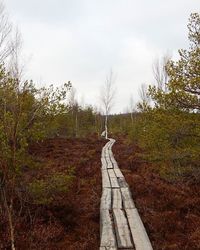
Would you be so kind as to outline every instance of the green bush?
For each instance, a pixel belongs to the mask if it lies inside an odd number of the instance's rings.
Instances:
[[[65,195],[68,191],[73,182],[74,178],[74,174],[72,170],[71,173],[65,173],[67,172],[61,173],[56,173],[44,179],[36,180],[35,180],[29,184],[28,190],[31,197],[34,203],[42,205],[46,205],[51,203],[55,201],[58,196],[60,196]]]

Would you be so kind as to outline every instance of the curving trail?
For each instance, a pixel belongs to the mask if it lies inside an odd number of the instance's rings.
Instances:
[[[102,193],[100,209],[100,236],[101,240],[100,245],[100,250],[110,250],[127,249],[134,250],[132,249],[141,250],[151,250],[153,249],[143,224],[134,203],[127,183],[114,158],[111,148],[115,141],[114,139],[109,139],[109,142],[103,147],[101,159],[102,163]]]

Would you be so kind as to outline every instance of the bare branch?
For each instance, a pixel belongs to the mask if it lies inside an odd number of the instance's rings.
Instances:
[[[108,115],[109,115],[112,108],[114,104],[114,99],[116,94],[116,90],[114,85],[116,80],[116,78],[112,70],[111,69],[109,73],[107,76],[104,84],[101,91],[101,103],[102,101],[105,117],[105,129],[106,139],[108,135]]]
[[[0,62],[1,64],[9,57],[12,52],[11,39],[12,29],[12,25],[10,21],[9,20],[8,14],[6,13],[4,4],[2,3],[0,3]]]
[[[154,62],[152,66],[153,73],[155,78],[158,89],[162,90],[166,92],[167,90],[168,74],[166,70],[166,66],[169,61],[171,58],[171,57],[168,53],[161,58],[162,59],[157,58]]]

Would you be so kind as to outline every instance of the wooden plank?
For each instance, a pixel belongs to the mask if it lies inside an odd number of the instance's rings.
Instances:
[[[101,162],[102,164],[106,164],[107,163],[105,157],[101,157]]]
[[[135,247],[138,250],[153,250],[151,243],[145,229],[141,219],[138,213],[137,209],[125,209],[131,231],[132,236],[134,241]]]
[[[112,163],[118,164],[117,163],[112,153],[110,156]]]
[[[122,178],[118,178],[118,182],[120,187],[123,188],[129,187],[128,186],[128,185],[124,177]]]
[[[101,173],[102,171],[102,187],[105,188],[107,187],[108,188],[112,187],[111,186],[110,180],[108,174],[107,170],[102,169]]]
[[[116,241],[115,236],[113,230],[112,221],[110,215],[109,210],[103,209],[104,210],[100,210],[100,227],[101,241],[100,246],[103,247],[116,247]]]
[[[100,247],[99,250],[117,250],[117,248],[115,247]]]
[[[110,161],[110,159],[109,155],[105,154],[104,156],[107,161]]]
[[[115,209],[122,209],[122,197],[120,189],[112,189],[113,199],[112,198],[113,202],[112,208]]]
[[[107,168],[107,165],[102,165],[101,169],[104,170],[108,169]]]
[[[111,149],[114,143],[113,141],[110,141],[110,143],[108,147],[108,149]]]
[[[108,174],[110,178],[116,178],[116,177],[115,173],[113,169],[108,169]]]
[[[114,216],[115,228],[117,238],[118,248],[129,248],[133,247],[133,245],[131,241],[131,237],[128,225],[128,223],[123,211],[120,209],[114,209],[113,211]]]
[[[113,166],[111,162],[108,162],[107,167],[107,169],[113,169]]]
[[[120,169],[116,168],[114,168],[114,171],[117,177],[120,178],[124,178],[124,177]]]
[[[111,188],[103,188],[103,190],[101,200],[100,208],[101,210],[103,209],[107,209],[107,210],[111,209],[111,204],[112,198],[111,200],[112,195],[112,191]]]
[[[110,138],[110,141],[114,144],[115,143],[115,139]]]
[[[125,179],[121,171],[120,170],[112,152],[112,147],[115,141],[116,140],[110,139],[102,149],[102,184],[103,188],[102,193],[100,209],[100,231],[101,241],[100,250],[115,250],[123,248],[133,249],[132,236],[134,239],[135,249],[140,250],[153,250],[147,234],[145,235],[146,232],[142,222],[136,209],[129,189]],[[110,212],[112,208],[114,220],[117,239],[115,237],[112,218]],[[122,210],[123,207],[126,210]]]
[[[117,165],[113,163],[113,167],[114,169],[118,169],[119,168],[118,165]]]
[[[118,164],[114,158],[114,157],[111,158],[112,164],[113,164],[115,168],[119,168],[118,165]]]
[[[119,167],[117,163],[113,163],[112,161],[113,167],[113,168],[118,169],[119,169]]]
[[[117,178],[116,177],[114,178],[110,178],[111,187],[114,188],[120,188]]]
[[[101,158],[102,167],[100,168],[105,169],[107,168],[107,163],[105,159],[106,158]]]
[[[129,188],[121,188],[122,197],[123,205],[124,208],[127,209],[135,208],[135,205],[133,201],[132,196],[130,192]]]

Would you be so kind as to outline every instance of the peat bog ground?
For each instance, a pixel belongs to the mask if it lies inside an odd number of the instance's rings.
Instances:
[[[62,196],[56,197],[56,202],[46,205],[30,205],[30,211],[31,223],[27,215],[16,218],[16,249],[22,250],[27,249],[60,250],[64,249],[73,250],[98,250],[100,242],[99,229],[99,210],[101,194],[101,151],[106,142],[94,136],[86,139],[60,139],[62,138],[49,139],[34,145],[30,148],[30,152],[33,157],[44,166],[39,172],[35,170],[28,170],[26,174],[30,181],[36,174],[39,179],[57,172],[61,173],[69,169],[74,169],[75,178],[68,192]],[[159,176],[151,165],[143,162],[135,154],[141,150],[133,144],[129,144],[123,139],[118,139],[113,147],[114,156],[118,163],[131,189],[132,195],[149,236],[155,250],[195,250],[200,249],[200,197],[199,184],[182,182],[175,183],[164,180]],[[0,249],[10,249],[8,233],[6,229],[6,221],[1,221],[0,238],[1,245]]]
[[[151,165],[143,162],[135,154],[141,151],[135,144],[128,144],[122,138],[116,141],[113,147],[113,153],[128,183],[132,193],[133,199],[138,209],[152,243],[153,249],[158,250],[196,250],[200,249],[200,194],[199,183],[182,181],[176,182],[171,182],[164,179],[159,176]]]
[[[26,177],[30,182],[34,177],[42,179],[46,176],[55,173],[61,173],[67,170],[73,169],[75,177],[71,186],[67,193],[55,198],[56,202],[45,205],[37,205],[29,204],[31,222],[28,216],[21,215],[16,218],[15,234],[16,240],[16,250],[35,249],[60,250],[64,249],[75,250],[79,249],[90,250],[98,249],[99,245],[99,208],[101,193],[101,160],[101,150],[106,141],[100,140],[96,137],[91,137],[86,139],[60,139],[62,138],[49,139],[31,146],[30,152],[34,159],[41,163],[43,167],[39,170],[27,170]],[[0,249],[10,249],[9,233],[6,227],[7,221],[4,221],[0,227]]]
[[[61,207],[52,207],[50,211],[62,228],[62,231],[59,242],[55,237],[46,241],[47,246],[42,246],[43,249],[67,249],[71,250],[84,249],[98,249],[99,245],[99,208],[101,193],[101,171],[100,173],[101,164],[100,160],[102,148],[106,141],[99,140],[95,137],[91,137],[86,139],[55,139],[46,141],[40,145],[36,145],[32,149],[32,153],[47,160],[50,164],[49,168],[53,170],[60,171],[64,170],[67,167],[74,168],[75,173],[75,177],[73,185],[66,196],[66,199],[61,201]]]

